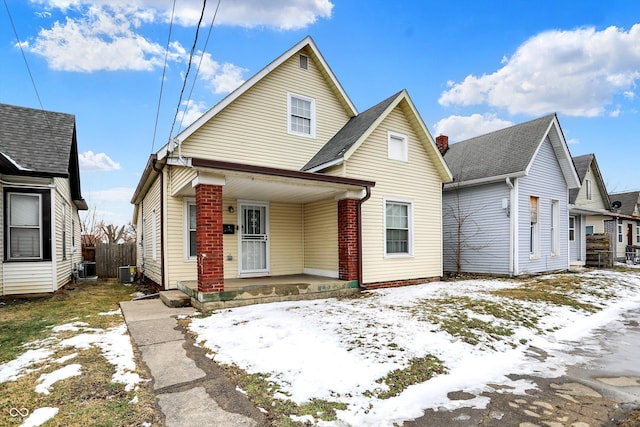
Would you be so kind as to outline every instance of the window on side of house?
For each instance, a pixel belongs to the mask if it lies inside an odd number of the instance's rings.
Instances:
[[[551,207],[551,255],[555,256],[559,255],[559,242],[560,238],[559,229],[559,200],[552,200]]]
[[[594,227],[593,225],[589,225],[585,227],[586,233],[586,235],[590,235],[594,234]]]
[[[195,200],[185,200],[184,206],[185,228],[185,260],[195,260],[197,256],[196,239],[196,207]]]
[[[300,54],[299,57],[299,68],[304,70],[308,70],[308,56],[304,55],[305,54]]]
[[[30,191],[20,190],[12,191],[5,191],[5,202],[7,207],[5,214],[6,233],[5,238],[5,259],[11,261],[30,261],[51,260],[50,231],[51,214],[50,209],[50,192],[46,190],[36,190]]]
[[[65,260],[67,259],[67,208],[66,203],[63,203],[62,206],[62,259]]]
[[[587,180],[589,179],[585,180],[586,194],[586,199],[588,200],[592,200],[592,185],[591,180]]]
[[[411,256],[413,252],[412,243],[413,238],[412,221],[412,202],[407,201],[385,200],[385,255],[392,256]]]
[[[157,226],[156,211],[154,208],[152,211],[152,223],[151,227],[152,227],[151,231],[152,237],[152,257],[155,261],[157,258]]]
[[[621,221],[620,219],[617,227],[618,235],[618,242],[621,243],[623,242],[623,226]]]
[[[575,218],[574,216],[570,216],[569,219],[569,239],[570,241],[574,241],[575,239]]]
[[[406,162],[408,161],[408,139],[407,135],[401,134],[396,132],[388,131],[388,159],[401,161]]]
[[[636,225],[636,243],[640,243],[640,225]]]
[[[535,257],[539,255],[539,197],[534,196],[530,196],[530,256]]]
[[[288,131],[290,134],[301,135],[315,138],[315,99],[300,95],[289,93],[288,96]]]

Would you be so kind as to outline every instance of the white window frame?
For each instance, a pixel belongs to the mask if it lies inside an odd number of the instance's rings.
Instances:
[[[157,214],[156,209],[152,209],[152,213],[152,258],[153,260],[157,260],[157,220],[156,218]]]
[[[42,194],[35,193],[31,193],[9,192],[7,198],[8,202],[7,229],[8,236],[5,241],[8,246],[7,251],[7,260],[44,260],[43,247],[43,204]],[[11,210],[12,196],[24,196],[37,198],[39,211],[38,214],[39,223],[37,227],[39,231],[39,256],[34,257],[16,256],[12,256],[11,239],[12,230],[19,228],[36,228],[31,226],[15,226],[11,224]]]
[[[586,235],[590,235],[595,233],[595,226],[591,225],[586,225],[585,228],[585,233]]]
[[[302,70],[306,71],[308,70],[309,62],[309,58],[307,55],[300,53],[298,59],[299,57],[299,68]],[[303,63],[304,61],[304,65]]]
[[[568,225],[569,225],[568,229],[569,233],[569,241],[575,241],[576,239],[576,225],[577,221],[575,216],[569,216],[569,221]]]
[[[640,225],[637,224],[636,227],[636,243],[640,243]]]
[[[404,134],[392,131],[387,131],[388,155],[388,159],[392,160],[396,160],[404,162],[408,162],[408,136]],[[396,143],[399,142],[401,143],[400,155],[396,155],[394,150],[392,150],[392,142]]]
[[[189,213],[190,206],[193,206],[195,210],[196,203],[194,198],[184,198],[183,202],[184,206],[184,245],[184,260],[187,262],[195,262],[197,259],[197,253],[191,256],[190,250],[191,246],[190,245],[190,231],[191,233],[189,218],[190,220]]]
[[[66,260],[67,258],[67,204],[63,202],[62,205],[62,260]]]
[[[619,220],[617,225],[618,237],[618,243],[622,243],[623,241],[623,225],[621,220]]]
[[[591,180],[587,179],[585,180],[586,194],[586,199],[588,200],[592,200],[592,185]]]
[[[414,256],[414,204],[413,200],[398,198],[384,198],[383,209],[383,213],[384,225],[383,229],[384,249],[384,258],[406,258]],[[408,225],[408,252],[404,253],[388,253],[387,246],[387,217],[386,212],[388,203],[389,204],[407,205]]]
[[[558,256],[560,251],[559,214],[559,200],[552,200],[551,203],[551,256]]]
[[[530,221],[530,258],[538,258],[540,254],[540,225],[539,227],[540,219],[540,198],[537,196],[530,196],[530,214],[532,218],[531,211],[531,202],[534,198],[537,200],[536,213],[536,222]]]
[[[287,119],[287,129],[289,134],[311,138],[315,139],[316,135],[316,118],[315,99],[302,95],[294,93],[288,92],[287,95],[288,114]],[[299,99],[303,101],[310,102],[310,133],[299,132],[292,130],[292,101],[294,98]]]

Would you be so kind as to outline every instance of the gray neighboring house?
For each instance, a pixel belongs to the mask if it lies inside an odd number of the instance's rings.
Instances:
[[[611,205],[604,181],[600,172],[594,153],[573,157],[573,161],[581,183],[581,188],[570,189],[569,196],[570,209],[569,226],[569,236],[570,262],[572,266],[584,266],[586,262],[586,235],[604,232],[604,223],[612,219],[609,209]]]
[[[443,185],[443,245],[444,271],[506,275],[514,276],[569,269],[569,189],[580,188],[580,182],[556,114],[551,114],[540,118],[453,144],[449,146],[446,137],[438,137],[437,142],[454,177],[454,182]]]
[[[624,261],[631,253],[640,254],[640,191],[630,191],[632,192],[616,193],[609,194],[612,206],[611,214],[614,220],[609,224],[604,224],[608,231],[613,232],[615,236],[614,256],[617,261]]]
[[[2,295],[51,293],[70,282],[74,270],[81,261],[80,222],[78,211],[87,209],[87,205],[81,194],[76,134],[75,115],[0,104],[0,184],[2,211],[2,223],[0,243],[2,247],[3,261],[0,265],[0,289]]]

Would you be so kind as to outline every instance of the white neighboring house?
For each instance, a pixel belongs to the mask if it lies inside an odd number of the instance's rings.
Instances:
[[[87,205],[81,194],[76,134],[75,115],[0,104],[0,183],[3,227],[1,240],[3,261],[0,267],[0,288],[3,295],[36,294],[54,292],[71,281],[73,272],[82,259],[79,210],[87,210]]]

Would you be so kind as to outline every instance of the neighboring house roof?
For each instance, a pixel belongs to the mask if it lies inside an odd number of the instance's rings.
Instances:
[[[504,179],[527,175],[537,152],[543,141],[549,136],[555,153],[569,188],[578,188],[580,183],[561,129],[555,113],[517,125],[449,145],[449,149],[443,157],[453,174],[455,182],[459,184],[463,183],[470,184],[474,183],[491,182]]]
[[[175,143],[180,143],[209,121],[213,117],[246,92],[267,75],[302,49],[307,48],[307,53],[321,65],[322,73],[326,78],[335,91],[341,103],[350,117],[358,114],[357,110],[327,63],[311,37],[307,36],[302,40],[281,55],[249,79],[214,106],[176,136]],[[171,143],[167,143],[158,153],[158,158],[162,158],[166,155],[166,151]]]
[[[597,190],[600,191],[607,208],[610,208],[609,196],[606,190],[606,186],[598,166],[595,155],[594,153],[587,154],[573,157],[573,160],[575,168],[581,183],[583,185],[587,174],[590,167],[598,182],[593,183],[597,185]],[[575,188],[569,190],[569,203],[574,204],[580,191],[580,188]]]
[[[444,182],[451,181],[452,176],[446,164],[442,158],[432,137],[421,118],[409,96],[406,90],[402,90],[349,120],[316,154],[301,170],[314,172],[322,170],[333,165],[339,164],[348,159],[395,107],[402,102],[406,103],[416,120],[408,119],[418,125],[417,132],[426,148]]]
[[[79,209],[87,209],[86,204],[81,195],[76,135],[75,116],[70,114],[28,108],[4,104],[0,104],[0,173],[10,175],[69,178],[73,198]]]
[[[612,209],[612,211],[626,215],[633,216],[637,214],[636,208],[639,201],[640,191],[634,191],[630,192],[609,194],[609,197],[612,203],[618,202],[622,203],[619,209]]]

